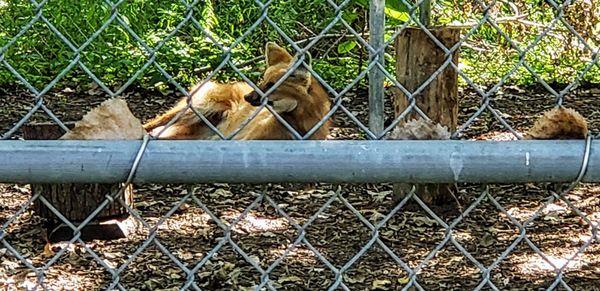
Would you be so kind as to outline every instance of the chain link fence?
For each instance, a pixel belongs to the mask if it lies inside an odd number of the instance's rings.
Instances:
[[[291,138],[300,140],[309,139],[314,132],[335,116],[342,116],[368,140],[382,140],[412,111],[428,118],[414,99],[446,68],[458,71],[462,93],[469,92],[478,101],[471,104],[457,130],[452,133],[453,138],[460,138],[487,114],[492,117],[494,126],[512,133],[514,140],[523,137],[499,107],[511,97],[498,101],[498,97],[514,76],[526,72],[544,91],[543,95],[555,105],[567,104],[568,97],[576,91],[586,77],[599,70],[599,41],[593,37],[596,27],[584,32],[572,23],[571,7],[584,7],[598,12],[597,3],[582,1],[544,1],[544,9],[553,16],[543,23],[528,23],[537,32],[527,44],[513,39],[515,34],[502,23],[527,22],[530,15],[515,4],[503,1],[455,3],[457,10],[463,5],[481,13],[476,21],[452,25],[464,27],[459,43],[447,48],[429,30],[429,21],[448,12],[439,7],[452,5],[448,0],[431,6],[430,1],[405,2],[379,1],[323,1],[334,14],[326,25],[310,37],[300,40],[286,33],[278,20],[272,17],[268,10],[278,1],[254,1],[253,8],[261,11],[259,17],[248,23],[240,36],[230,43],[211,32],[198,8],[200,1],[181,0],[178,4],[185,8],[181,19],[166,36],[151,44],[137,33],[120,11],[129,1],[103,1],[101,5],[110,11],[109,16],[83,43],[75,42],[47,16],[46,6],[51,2],[29,0],[33,15],[23,27],[0,46],[0,62],[15,80],[14,84],[26,88],[33,97],[25,114],[1,134],[3,140],[16,139],[20,129],[36,114],[42,112],[65,131],[70,130],[49,104],[46,96],[72,71],[78,69],[110,97],[122,96],[150,68],[160,73],[171,86],[188,99],[187,110],[192,110],[220,139],[235,139],[235,135],[263,110],[268,110],[290,132]],[[266,186],[253,194],[251,203],[232,219],[227,219],[212,210],[201,195],[208,186],[187,188],[157,221],[148,221],[140,211],[122,200],[121,195],[133,181],[148,145],[156,141],[147,135],[140,145],[126,180],[118,192],[106,194],[106,199],[81,223],[72,222],[38,192],[19,206],[17,211],[1,219],[0,236],[3,260],[13,259],[19,267],[27,270],[34,279],[27,285],[4,281],[11,288],[50,289],[46,273],[69,253],[68,246],[49,254],[41,264],[33,264],[30,251],[23,253],[23,246],[15,246],[14,227],[35,201],[40,201],[74,232],[69,244],[78,243],[107,278],[99,288],[124,290],[133,287],[122,281],[122,276],[139,256],[151,247],[158,250],[182,273],[180,289],[211,290],[203,282],[202,271],[226,248],[231,250],[258,275],[251,289],[286,289],[281,277],[272,274],[302,247],[333,277],[321,288],[350,290],[358,282],[347,275],[375,249],[385,253],[403,275],[395,284],[384,280],[374,281],[370,287],[384,289],[394,286],[407,290],[432,288],[424,283],[420,276],[445,249],[452,247],[467,260],[463,263],[473,266],[478,280],[473,289],[503,289],[495,276],[500,265],[517,249],[525,245],[547,265],[554,277],[542,288],[553,289],[572,289],[565,276],[573,264],[598,242],[596,208],[581,209],[580,201],[572,201],[567,195],[579,185],[586,172],[592,149],[592,137],[586,140],[579,173],[576,180],[563,190],[546,190],[547,197],[522,221],[493,192],[496,187],[483,185],[456,218],[447,219],[420,199],[414,189],[401,200],[393,200],[393,206],[386,213],[374,218],[355,206],[341,186],[328,193],[324,202],[314,213],[300,221],[270,193]],[[213,80],[224,68],[233,71],[236,77],[248,83],[262,98],[262,103],[242,125],[230,135],[225,135],[200,112],[190,105],[193,93],[159,62],[160,50],[185,27],[193,27],[222,54],[220,60],[203,79],[200,84]],[[328,92],[332,100],[330,111],[307,132],[299,132],[268,104],[269,95],[299,68],[305,68]],[[446,55],[446,61],[425,82],[412,92],[399,82],[388,64],[395,40],[407,27],[420,27]],[[126,258],[118,265],[107,263],[106,256],[81,239],[81,230],[112,202],[121,204],[141,227],[148,231],[138,245],[128,249]],[[247,64],[235,59],[234,53],[263,24],[272,28],[297,57],[286,74],[269,90],[263,92],[245,68]],[[9,57],[10,49],[35,26],[42,24],[64,44],[65,53],[73,55],[69,63],[44,86],[36,86],[15,65]],[[117,87],[106,84],[83,59],[84,54],[109,26],[118,26],[138,45],[146,60],[130,77]],[[185,206],[190,204],[198,208],[222,233],[198,259],[184,260],[159,237],[159,230]],[[517,233],[492,261],[482,261],[459,239],[457,227],[485,203],[492,206]],[[548,208],[561,202],[571,215],[578,219],[589,235],[576,245],[575,250],[558,263],[530,238],[531,227],[548,213]],[[423,254],[418,263],[412,263],[383,236],[384,230],[393,218],[404,212],[412,202],[442,234],[441,240]],[[341,263],[323,250],[322,242],[316,243],[308,237],[312,224],[326,215],[329,208],[337,202],[357,220],[354,227],[367,229],[368,237]],[[267,208],[292,229],[290,242],[267,264],[246,250],[237,237],[235,229],[260,208]],[[334,86],[314,67],[309,65],[307,53],[322,43],[330,41],[332,35],[337,37],[335,44],[349,38],[368,54],[356,75],[342,86]],[[460,49],[478,52],[472,39],[485,28],[498,36],[498,41],[511,51],[516,60],[490,84],[482,85],[468,71],[467,65],[453,62],[452,55]],[[558,86],[547,80],[531,60],[548,39],[557,38],[557,31],[570,36],[567,41],[580,52],[579,63],[573,65],[576,70],[565,86]],[[368,122],[355,112],[349,99],[362,80],[368,80]],[[366,3],[369,13],[369,34],[357,30],[347,16],[357,2]],[[390,87],[398,88],[409,100],[410,106],[393,119],[389,111],[389,96],[385,94]],[[399,24],[390,21],[401,11],[406,19]],[[590,266],[598,276],[598,263]],[[505,16],[502,9],[508,9],[513,15]],[[0,14],[4,5],[11,5],[0,0]],[[180,115],[167,124],[167,128],[179,119]],[[345,31],[338,39],[336,29]],[[476,62],[495,62],[475,58]],[[308,279],[287,277],[291,281]],[[320,56],[313,52],[315,61]]]

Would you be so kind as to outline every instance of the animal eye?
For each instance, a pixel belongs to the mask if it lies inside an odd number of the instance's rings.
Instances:
[[[267,91],[272,88],[275,83],[273,82],[268,82],[265,86],[264,90],[262,91]]]

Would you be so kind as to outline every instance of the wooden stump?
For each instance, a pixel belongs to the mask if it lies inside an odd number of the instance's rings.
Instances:
[[[32,195],[40,194],[57,210],[72,223],[76,225],[86,219],[106,199],[106,195],[113,196],[124,184],[99,184],[65,183],[63,184],[31,184]],[[120,224],[129,217],[128,209],[116,200],[103,208],[86,227],[82,229],[82,240],[103,239],[107,240],[126,237],[126,232]],[[73,236],[73,231],[39,199],[34,200],[32,208],[36,214],[45,219],[49,238],[51,242],[70,240]],[[63,130],[56,124],[43,123],[26,125],[22,127],[24,139],[35,140],[55,140],[64,134]],[[133,189],[130,184],[119,197],[129,206],[133,208]],[[72,129],[73,124],[65,124]]]
[[[106,195],[115,195],[123,185],[119,184],[99,184],[67,183],[65,184],[32,184],[31,187],[32,194],[40,193],[55,208],[64,216],[72,222],[80,222],[84,220],[106,199]],[[125,218],[129,216],[126,207],[116,201],[106,206],[96,216],[94,220],[104,220]],[[61,222],[57,216],[39,199],[36,199],[33,205],[33,209],[39,216],[55,222]],[[125,203],[131,206],[133,202],[132,188],[130,184],[120,196]]]
[[[411,92],[415,91],[441,68],[448,58],[445,54],[422,29],[408,27],[400,33],[395,42],[396,56],[396,75],[398,82]],[[414,96],[417,106],[433,121],[448,127],[449,132],[456,130],[458,122],[458,73],[449,63],[420,93]],[[416,193],[424,202],[434,204],[446,203],[452,199],[455,186],[451,184],[422,184],[416,186]],[[452,48],[460,39],[460,28],[429,28],[430,32],[448,49]],[[405,94],[398,89],[394,91],[394,108],[396,116],[400,115],[410,104]],[[410,184],[394,184],[394,194],[404,197],[413,186]],[[421,118],[414,110],[403,120],[408,120]],[[454,64],[458,65],[459,54],[457,49],[451,57]],[[399,125],[405,124],[402,121]]]

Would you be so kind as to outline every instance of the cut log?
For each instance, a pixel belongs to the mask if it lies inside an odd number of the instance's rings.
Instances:
[[[39,194],[47,200],[64,216],[72,222],[76,223],[84,220],[105,200],[107,195],[114,196],[120,189],[124,185],[118,184],[75,184],[68,183],[64,184],[35,184],[31,185],[31,190],[34,195]],[[129,214],[126,207],[115,200],[115,202],[111,203],[106,206],[96,215],[94,220],[100,221],[104,220],[126,218]],[[61,222],[57,216],[43,203],[41,199],[36,199],[34,203],[34,211],[40,216],[55,222]],[[129,185],[119,197],[129,206],[133,206],[133,196],[131,184]]]
[[[442,49],[420,28],[408,28],[403,30],[396,39],[396,78],[408,91],[413,92],[425,83],[447,61],[447,57]],[[449,64],[445,69],[441,72],[415,97],[417,105],[433,121],[446,126],[452,131],[456,129],[458,121],[458,72]],[[452,48],[460,39],[460,29],[452,28],[431,28],[429,32],[448,48]],[[406,96],[399,90],[395,90],[394,107],[396,115],[401,114],[410,104]],[[459,53],[457,49],[451,57],[454,64],[458,65]],[[405,120],[415,119],[420,117],[414,110]]]
[[[398,82],[404,86],[408,91],[413,92],[417,90],[433,76],[436,75],[427,86],[415,96],[417,106],[434,122],[446,126],[450,132],[456,130],[458,122],[458,73],[449,63],[441,72],[436,73],[451,57],[453,64],[458,65],[459,53],[457,49],[451,56],[447,56],[443,49],[434,42],[427,33],[419,28],[408,28],[404,29],[397,38],[395,43],[396,57],[396,75]],[[416,193],[425,203],[438,204],[446,203],[453,198],[455,186],[451,184],[423,184],[416,186]],[[446,48],[451,49],[460,39],[460,29],[440,27],[428,29]],[[395,115],[399,117],[411,103],[406,96],[400,89],[394,88],[394,105]],[[408,184],[394,184],[394,193],[403,198],[414,185]],[[421,118],[414,109],[398,126],[402,126],[409,120]]]
[[[32,195],[39,195],[43,197],[57,210],[72,223],[76,225],[86,219],[105,200],[107,195],[114,195],[124,184],[81,184],[66,183],[62,184],[31,184]],[[94,218],[91,223],[82,229],[82,240],[101,239],[108,240],[126,237],[126,232],[115,221],[123,221],[129,217],[129,212],[125,206],[115,200],[100,211]],[[51,242],[70,240],[73,236],[73,231],[39,198],[34,200],[32,207],[34,213],[45,219],[48,237]],[[21,129],[26,140],[54,140],[59,138],[65,133],[58,125],[50,123],[26,124]],[[129,206],[133,208],[133,189],[130,184],[119,197]],[[73,127],[75,123],[66,123],[69,128]]]

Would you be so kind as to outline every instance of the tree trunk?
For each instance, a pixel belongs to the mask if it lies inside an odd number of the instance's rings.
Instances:
[[[62,184],[31,184],[32,195],[39,195],[44,198],[66,218],[75,225],[85,220],[105,200],[107,195],[113,196],[125,184],[103,184],[66,183]],[[111,239],[124,237],[124,233],[119,233],[120,231],[111,224],[103,224],[104,222],[115,219],[123,220],[130,216],[127,208],[116,200],[105,206],[93,219],[91,223],[82,230],[82,236],[83,240],[98,239]],[[56,215],[50,209],[43,201],[39,198],[34,200],[32,207],[35,213],[46,220],[50,241],[70,240],[74,232]],[[56,140],[65,133],[57,124],[43,123],[26,125],[22,127],[23,135],[26,140]],[[127,206],[133,207],[133,188],[131,184],[119,196]],[[70,123],[66,126],[71,128],[75,124]]]
[[[447,62],[448,58],[442,49],[421,29],[409,27],[403,30],[396,39],[395,47],[396,51],[396,78],[408,91],[414,92],[426,82]],[[443,70],[436,75],[426,87],[415,96],[417,106],[434,122],[447,126],[450,132],[456,131],[458,120],[458,73],[449,63]],[[452,199],[455,186],[451,184],[422,184],[416,186],[416,193],[425,203],[439,204],[448,202]],[[460,39],[460,29],[443,28],[430,28],[430,32],[448,49],[452,48]],[[399,116],[410,104],[405,94],[396,87],[394,93],[394,105],[395,115]],[[412,189],[412,184],[394,184],[395,194],[403,197]],[[414,110],[406,116],[405,121],[421,117]],[[457,49],[451,56],[453,64],[458,65],[459,54]],[[405,124],[402,121],[399,125]]]

